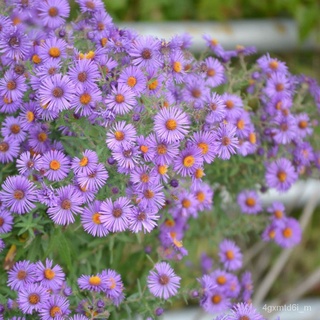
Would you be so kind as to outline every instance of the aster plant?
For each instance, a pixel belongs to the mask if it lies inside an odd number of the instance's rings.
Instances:
[[[79,15],[75,22],[66,24],[71,9],[68,0],[6,0],[4,14],[0,16],[0,177],[0,255],[1,265],[0,290],[0,319],[68,319],[72,320],[133,318],[139,315],[147,319],[156,319],[172,303],[178,300],[196,302],[207,312],[217,315],[218,319],[264,319],[252,305],[253,279],[245,261],[243,249],[253,241],[274,242],[274,246],[291,248],[301,243],[302,229],[297,219],[290,216],[282,202],[264,205],[260,194],[272,188],[283,194],[298,180],[312,176],[319,177],[320,161],[319,141],[316,118],[320,109],[320,88],[316,81],[304,75],[292,75],[284,62],[265,54],[254,63],[248,63],[247,56],[256,52],[254,48],[237,47],[227,51],[210,35],[203,36],[207,49],[198,61],[189,50],[192,40],[187,34],[175,36],[168,41],[150,36],[144,37],[129,29],[119,29],[105,10],[101,0],[77,0]]]

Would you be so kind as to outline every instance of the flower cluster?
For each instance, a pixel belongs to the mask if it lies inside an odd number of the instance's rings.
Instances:
[[[272,214],[271,222],[262,235],[263,240],[273,240],[282,247],[290,247],[300,242],[301,232],[298,221],[285,215],[285,209],[280,202],[264,209],[256,189],[273,188],[283,193],[301,176],[306,176],[320,169],[320,153],[313,147],[313,128],[316,124],[304,109],[303,93],[320,109],[320,88],[315,81],[305,76],[292,76],[283,62],[264,54],[250,70],[243,66],[241,78],[232,75],[232,63],[237,57],[244,65],[244,57],[255,52],[254,48],[240,47],[227,51],[208,35],[203,36],[209,49],[206,56],[198,61],[190,52],[191,38],[187,35],[174,36],[170,41],[140,35],[132,30],[117,28],[106,11],[101,0],[76,0],[81,14],[72,25],[65,23],[71,11],[68,0],[8,0],[5,15],[0,15],[0,162],[3,168],[0,190],[0,251],[6,252],[5,265],[9,270],[8,285],[16,293],[18,309],[25,314],[39,313],[41,319],[84,319],[88,314],[108,317],[110,312],[134,302],[170,298],[179,294],[180,280],[167,261],[174,263],[189,255],[189,249],[184,245],[189,229],[199,222],[204,213],[212,210],[214,197],[225,211],[230,210],[222,198],[222,189],[229,189],[241,212],[252,216],[265,210]],[[232,272],[242,267],[242,255],[239,248],[229,239],[220,244],[220,258],[225,270],[219,269],[200,279],[203,293],[200,303],[207,311],[225,311],[243,288],[241,302],[249,303],[252,291],[250,273],[244,273],[241,283]],[[146,285],[125,301],[125,284],[130,292],[136,285],[137,274],[128,273],[123,281],[118,271],[107,269],[104,253],[107,246],[111,265],[115,256],[119,265],[132,266],[122,255],[129,251],[127,243],[139,246],[130,249],[141,265],[140,254],[155,254],[154,268],[138,274]],[[69,269],[78,268],[83,275],[71,285],[74,290],[77,283],[85,298],[78,307],[79,314],[69,318],[72,309],[67,298],[71,293],[60,266],[47,259],[45,264],[24,260],[14,264],[14,255],[26,250],[26,257],[60,256]],[[229,188],[227,176],[222,171],[232,161],[242,161],[245,166],[248,159],[258,164],[256,177],[245,188],[237,181]],[[244,317],[254,313],[248,304],[235,305],[234,313]],[[141,249],[141,242],[153,239],[158,244]],[[148,308],[140,310],[138,305],[136,311],[148,316],[154,312]],[[69,231],[69,240],[79,243],[79,252],[66,239]],[[75,268],[71,262],[71,254],[76,261]],[[147,296],[147,287],[152,295]]]

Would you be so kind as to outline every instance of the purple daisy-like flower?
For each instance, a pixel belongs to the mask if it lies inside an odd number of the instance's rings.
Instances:
[[[267,212],[268,212],[272,214],[272,221],[276,223],[277,222],[281,222],[286,217],[285,208],[284,204],[281,202],[275,201],[267,208]]]
[[[237,202],[240,207],[242,212],[248,214],[256,214],[262,210],[262,205],[261,200],[255,190],[244,190],[238,194],[237,201]]]
[[[41,308],[39,312],[39,314],[42,320],[54,320],[65,319],[65,317],[71,313],[70,309],[69,308],[69,302],[67,298],[59,295],[51,295],[49,299],[43,303],[42,302]]]
[[[117,114],[123,115],[127,113],[133,109],[137,102],[136,100],[136,96],[132,89],[128,86],[124,84],[119,83],[117,87],[112,87],[111,92],[106,98],[105,101],[104,101],[108,108],[112,110]]]
[[[208,57],[203,61],[203,65],[200,66],[205,68],[204,69],[204,75],[206,80],[206,84],[210,86],[211,87],[216,87],[222,84],[226,81],[225,72],[224,68],[220,61],[212,57]]]
[[[99,273],[101,274],[94,275],[88,276],[90,275],[82,275],[78,280],[78,285],[81,290],[89,290],[94,292],[98,292],[105,291],[107,288],[107,279],[105,274]]]
[[[2,189],[3,189],[0,193],[1,200],[8,209],[12,212],[20,214],[23,214],[33,209],[35,206],[34,202],[36,202],[35,185],[26,178],[22,176],[8,176],[2,185]]]
[[[140,160],[139,151],[137,146],[131,146],[129,147],[119,147],[115,149],[112,153],[112,157],[117,161],[118,165],[118,172],[128,174],[135,168],[136,164],[138,164]]]
[[[148,232],[149,233],[157,226],[157,222],[159,219],[159,215],[157,215],[158,211],[156,208],[144,208],[140,206],[136,207],[133,207],[131,211],[128,216],[129,224],[129,229],[133,232],[135,233],[143,231],[144,233]]]
[[[180,153],[174,161],[173,168],[175,171],[183,177],[189,176],[193,174],[199,166],[200,167],[203,163],[202,150],[196,146],[192,145],[194,146],[192,146],[181,151]]]
[[[232,154],[235,154],[238,147],[238,139],[236,136],[236,127],[230,124],[224,125],[223,123],[218,129],[216,138],[217,156],[223,160],[228,160]]]
[[[107,136],[106,143],[108,147],[112,150],[114,150],[119,147],[123,147],[125,148],[131,146],[135,142],[136,138],[136,129],[132,124],[128,124],[124,121],[119,121],[121,122],[116,122],[111,129],[107,132]]]
[[[288,69],[285,63],[281,61],[276,58],[271,58],[268,52],[267,54],[261,57],[257,60],[257,63],[264,73],[269,74],[276,72],[283,73],[287,73]]]
[[[36,276],[34,266],[34,264],[26,260],[22,261],[19,261],[14,264],[11,270],[8,271],[8,280],[7,285],[13,290],[19,291],[20,289],[25,287],[29,284],[37,282],[36,281]]]
[[[296,180],[297,180],[298,176],[292,164],[288,159],[284,158],[280,158],[268,164],[267,164],[265,176],[266,182],[270,188],[274,188],[281,192],[287,191]]]
[[[186,64],[185,59],[183,54],[184,53],[179,50],[174,50],[170,55],[170,62],[169,67],[172,75],[176,83],[182,83],[186,74],[186,72],[184,69],[184,65]]]
[[[44,183],[43,182],[41,188],[37,190],[37,197],[38,201],[50,207],[56,206],[57,202],[57,198],[56,191],[51,187],[53,186],[48,186]]]
[[[230,240],[226,239],[220,243],[219,248],[220,249],[219,254],[220,261],[221,261],[226,269],[233,271],[238,269],[241,268],[242,264],[242,254],[238,246],[236,246],[234,242]]]
[[[155,271],[151,270],[148,276],[147,280],[147,284],[150,291],[154,296],[162,298],[167,299],[177,294],[178,290],[180,286],[180,282],[181,278],[176,275],[174,271],[168,263],[164,262],[159,262],[154,267]]]
[[[311,126],[310,121],[308,114],[304,113],[300,113],[295,116],[297,126],[296,129],[298,133],[298,134],[301,138],[305,138],[307,136],[312,134],[313,130],[310,126]]]
[[[203,132],[195,132],[191,138],[191,141],[201,150],[201,154],[203,158],[206,163],[211,163],[214,159],[216,154],[215,137],[212,133],[213,132],[205,132],[201,131]]]
[[[218,57],[222,57],[224,54],[224,50],[221,44],[216,39],[211,36],[207,34],[203,35],[203,38],[206,42],[206,46],[208,46]]]
[[[49,216],[56,224],[63,225],[67,225],[75,221],[73,214],[81,214],[83,210],[81,206],[83,203],[83,199],[82,195],[78,189],[71,185],[70,185],[57,189],[57,206],[51,207],[47,210]]]
[[[63,152],[56,150],[53,151],[51,150],[45,153],[44,153],[41,159],[41,169],[45,171],[44,176],[48,178],[48,180],[53,181],[60,181],[64,179],[69,173],[70,166],[70,162],[68,158],[65,156]]]
[[[281,247],[286,248],[292,247],[300,243],[302,234],[301,228],[299,223],[296,219],[292,218],[284,218],[282,224],[279,224],[277,231],[276,229],[275,238],[275,242],[281,246]]]
[[[95,151],[89,150],[88,149],[83,152],[82,151],[82,156],[81,158],[75,157],[72,159],[71,167],[76,175],[80,174],[82,173],[87,175],[94,171],[99,161],[98,157]]]
[[[142,207],[146,207],[148,209],[156,208],[159,210],[165,203],[165,196],[163,190],[163,185],[154,183],[155,184],[149,184],[147,188],[143,190],[139,190],[137,193],[137,200]]]
[[[0,209],[0,234],[2,234],[10,232],[12,230],[13,220],[12,214],[8,211],[4,209]]]
[[[233,94],[228,93],[224,93],[221,97],[226,107],[226,117],[227,121],[229,121],[240,116],[242,116],[241,115],[243,111],[243,102],[240,96]]]
[[[105,10],[104,9],[104,3],[100,0],[78,0],[77,2],[79,3],[81,12],[83,13],[87,12],[91,13],[101,11]]]
[[[77,181],[80,185],[80,186],[88,189],[89,190],[96,190],[104,186],[109,176],[107,171],[102,163],[98,163],[94,169],[88,173],[78,173],[77,177]]]
[[[200,306],[207,312],[213,314],[225,311],[229,308],[231,304],[230,299],[223,290],[218,287],[213,287],[215,288],[211,288],[208,292],[207,291],[200,301]]]
[[[53,265],[53,261],[49,259],[46,259],[45,265],[40,261],[38,261],[35,265],[35,269],[37,280],[38,281],[40,282],[42,286],[49,289],[56,290],[61,289],[62,286],[65,280],[65,275],[62,269],[59,265],[51,266]]]
[[[46,39],[44,43],[43,41],[39,47],[38,52],[39,57],[44,63],[47,62],[51,62],[52,60],[59,61],[67,57],[66,48],[67,50],[67,42],[64,40],[53,36]],[[50,78],[51,77],[56,75],[57,73],[57,69],[60,68],[59,64],[55,65],[52,65],[48,71],[46,77]]]
[[[21,101],[22,98],[24,94],[27,90],[27,86],[25,82],[25,77],[17,75],[14,71],[9,69],[0,80],[0,95],[2,96],[9,101]]]
[[[208,111],[207,115],[205,119],[207,123],[212,124],[220,122],[226,117],[226,106],[224,101],[220,95],[216,93],[211,93],[205,97],[205,106]]]
[[[10,20],[8,18],[8,26],[6,22],[5,22],[0,25],[2,29],[0,32],[0,53],[5,57],[11,60],[24,60],[28,55],[30,51],[31,44],[29,38],[26,36],[24,28],[19,26],[13,26]]]
[[[49,0],[45,1],[41,1],[38,5],[37,7],[38,13],[39,18],[40,18],[43,25],[51,29],[55,29],[59,27],[65,23],[65,19],[68,18],[70,11],[70,6],[68,1],[64,0]]]
[[[15,140],[19,142],[21,142],[25,140],[27,133],[22,127],[20,118],[17,118],[9,116],[7,117],[6,117],[2,124],[1,132],[4,137]]]
[[[277,144],[289,144],[292,140],[296,138],[297,132],[297,125],[295,117],[291,115],[286,115],[288,116],[278,116],[272,123],[276,125],[276,127],[272,129],[272,136],[274,140]]]
[[[155,171],[150,167],[146,165],[142,165],[142,166],[137,165],[130,173],[130,181],[134,184],[137,189],[143,189],[147,188],[149,184],[151,184],[155,182],[157,178],[157,175]]]
[[[20,289],[17,300],[19,308],[24,314],[31,314],[34,312],[32,311],[37,311],[41,310],[42,303],[43,304],[49,299],[50,295],[46,288],[38,284],[35,284],[31,283]]]
[[[17,157],[19,153],[20,149],[20,144],[18,141],[10,139],[1,139],[0,142],[0,163],[8,163],[13,161],[13,159]]]
[[[120,298],[121,298],[123,290],[124,287],[122,282],[121,277],[117,272],[111,269],[107,269],[109,270],[104,270],[100,273],[104,278],[106,282],[106,288],[104,291],[107,297],[115,301]]]
[[[213,202],[213,197],[214,193],[212,188],[207,184],[205,183],[201,183],[198,187],[192,190],[198,203],[197,204],[197,210],[201,211],[205,210],[209,210],[212,208]]]
[[[264,319],[261,314],[259,314],[252,304],[248,303],[239,303],[232,307],[231,315],[230,313],[226,319],[231,320],[247,319],[252,320],[262,320]]]
[[[164,108],[157,113],[154,119],[154,129],[156,134],[162,139],[169,143],[181,141],[188,133],[189,128],[190,124],[190,121],[186,113],[181,109],[177,107],[172,107],[168,109]]]
[[[105,226],[102,223],[100,217],[101,219],[101,211],[100,209],[101,205],[101,201],[97,200],[87,206],[81,214],[81,222],[85,231],[94,236],[102,237],[108,234],[109,233]]]
[[[160,46],[160,41],[151,36],[144,37],[140,36],[135,39],[132,43],[128,53],[132,58],[132,64],[142,67],[149,67],[156,68],[160,67],[161,63]]]
[[[308,142],[303,142],[297,144],[293,152],[294,158],[294,162],[301,166],[310,166],[310,165],[314,160],[314,154],[313,149],[310,143]]]
[[[70,109],[70,102],[73,98],[74,92],[74,86],[69,77],[61,74],[57,74],[52,77],[43,79],[39,90],[39,99],[41,104],[46,106],[47,110],[54,110],[61,111],[65,109]]]
[[[146,88],[147,79],[143,72],[141,71],[139,67],[133,66],[128,66],[121,71],[118,81],[118,83],[126,84],[128,86],[139,96],[143,93]]]
[[[246,302],[250,301],[253,291],[253,287],[252,274],[248,271],[247,271],[242,275],[241,280],[241,285],[243,290],[242,297],[243,301]]]
[[[95,86],[96,86],[95,81],[101,77],[98,67],[96,63],[89,59],[81,59],[76,61],[74,66],[70,67],[68,74],[70,78],[76,87],[80,89],[87,88],[91,88]]]
[[[273,97],[278,95],[282,95],[287,97],[291,96],[293,91],[292,84],[292,79],[289,74],[278,72],[273,72],[267,80],[266,85],[264,89],[264,93],[265,93],[267,97]]]
[[[125,197],[119,197],[114,203],[111,199],[107,199],[101,203],[100,210],[101,214],[100,218],[101,222],[109,232],[121,232],[126,230],[129,226],[129,220],[128,216],[132,209],[132,205],[129,199]]]

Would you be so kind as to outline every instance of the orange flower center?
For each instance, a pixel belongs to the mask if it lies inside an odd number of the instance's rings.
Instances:
[[[57,160],[52,160],[50,163],[50,169],[55,170],[55,171],[59,169],[60,169],[61,165],[59,161]]]
[[[144,183],[150,182],[149,181],[149,175],[145,173],[144,173],[140,175],[140,181]]]
[[[208,77],[212,77],[216,74],[215,70],[210,68],[210,69],[207,70],[207,75]]]
[[[149,150],[148,146],[142,145],[141,147],[140,145],[140,150],[144,153],[148,152],[148,148]]]
[[[298,125],[300,129],[304,129],[308,126],[308,122],[304,120],[300,120],[302,121],[299,121]]]
[[[215,304],[219,304],[220,303],[222,299],[220,295],[213,295],[211,298],[212,303]]]
[[[19,270],[17,274],[17,279],[22,280],[24,280],[26,278],[27,274],[25,270]]]
[[[0,152],[7,152],[9,149],[9,144],[5,142],[1,142],[0,145]]]
[[[116,286],[116,282],[114,278],[110,278],[109,280],[111,284],[110,284],[109,288],[112,289],[114,289]]]
[[[274,211],[274,215],[277,219],[281,219],[283,216],[283,212],[280,210],[276,210]]]
[[[116,131],[114,134],[115,139],[118,141],[122,141],[124,139],[125,135],[122,131]]]
[[[182,207],[187,209],[188,208],[190,207],[192,203],[191,202],[189,199],[183,199],[182,202]]]
[[[49,7],[48,13],[50,17],[56,17],[58,14],[58,9],[55,7],[51,7],[50,9]]]
[[[162,175],[166,174],[168,170],[166,165],[161,165],[159,166],[158,167],[158,173]]]
[[[115,101],[118,103],[123,103],[125,100],[124,96],[121,94],[117,94],[115,97]]]
[[[268,234],[270,239],[273,239],[275,236],[275,230],[270,230]]]
[[[247,206],[251,207],[255,206],[256,202],[254,198],[250,197],[248,198],[247,198],[245,203],[246,203]]]
[[[89,161],[88,162],[88,157],[84,156],[83,156],[81,160],[79,161],[79,165],[82,167],[87,166],[87,165]]]
[[[286,238],[290,238],[292,237],[292,233],[293,233],[291,228],[285,228],[282,233],[284,234],[282,235]]]
[[[148,86],[149,90],[155,90],[158,86],[158,81],[159,80],[155,79],[149,83]]]
[[[205,193],[201,191],[199,191],[196,193],[196,197],[199,202],[203,202],[205,199]]]
[[[185,167],[189,167],[188,168],[193,166],[195,162],[195,158],[191,155],[187,156],[183,159],[183,164]]]
[[[222,275],[220,276],[218,276],[216,280],[219,285],[224,285],[226,282],[226,277]]]
[[[157,153],[161,155],[166,154],[167,150],[167,147],[165,145],[161,144],[157,146]]]
[[[101,278],[98,276],[91,276],[89,279],[89,284],[95,286],[97,286],[101,284]]]
[[[251,144],[255,144],[256,142],[256,134],[253,132],[249,134],[249,141]]]
[[[53,317],[58,316],[56,315],[61,315],[62,313],[61,309],[59,309],[61,308],[57,306],[53,306],[50,310],[50,316]]]
[[[196,179],[200,179],[204,176],[204,172],[202,168],[197,168],[194,175]]]
[[[196,145],[202,150],[202,154],[204,155],[208,153],[209,149],[209,147],[207,143],[201,142]]]
[[[233,260],[234,258],[234,252],[231,250],[227,250],[226,253],[226,258],[229,260]]]
[[[285,182],[287,177],[287,176],[286,172],[282,171],[279,171],[277,175],[278,178],[280,182]]]
[[[194,89],[191,91],[191,95],[195,98],[199,98],[201,95],[201,90],[199,89]]]
[[[33,63],[38,64],[41,62],[41,58],[36,54],[35,53],[32,57],[32,59]]]
[[[145,198],[150,199],[154,197],[154,192],[152,190],[148,189],[144,191],[144,194]]]
[[[61,98],[63,96],[64,92],[62,88],[58,87],[54,88],[52,92],[53,96],[57,98]]]
[[[278,62],[275,60],[273,60],[269,62],[269,66],[272,70],[276,70],[278,67]]]
[[[21,190],[15,190],[14,193],[14,198],[18,200],[20,200],[24,198],[24,192]]]
[[[231,100],[227,100],[226,102],[226,106],[228,109],[232,109],[234,106],[234,102]]]
[[[28,122],[32,122],[33,121],[35,117],[33,112],[32,111],[28,111],[26,114],[26,118]]]
[[[55,275],[55,273],[52,269],[48,268],[49,269],[45,269],[44,274],[45,278],[49,280],[50,280],[54,279]]]
[[[173,63],[173,70],[178,73],[181,72],[182,68],[182,66],[180,62],[178,61],[177,61]]]
[[[137,81],[135,77],[131,76],[127,79],[127,84],[128,86],[133,87],[136,85]]]
[[[243,119],[240,119],[237,123],[237,127],[238,129],[243,130],[245,126],[245,123]]]
[[[40,296],[38,294],[34,293],[32,294],[30,294],[28,298],[30,304],[34,305],[38,303],[39,303],[40,299]]]
[[[16,89],[17,86],[15,81],[11,80],[7,82],[7,88],[8,90],[12,90]]]
[[[92,220],[94,223],[99,225],[100,223],[101,225],[100,215],[101,214],[97,212],[92,215]]]
[[[81,103],[86,105],[90,103],[91,101],[91,95],[89,93],[85,93],[80,96],[80,101]]]
[[[44,132],[40,132],[42,133],[39,133],[37,137],[40,142],[43,142],[47,140],[47,134]]]
[[[67,210],[71,208],[71,204],[70,200],[66,199],[62,201],[61,206],[62,209]]]
[[[167,129],[171,131],[176,129],[177,127],[177,123],[174,119],[170,119],[168,120],[167,120],[165,125]]]
[[[51,47],[49,50],[49,54],[52,58],[56,58],[60,57],[61,53],[59,48],[57,47]]]
[[[276,91],[279,92],[283,91],[284,89],[284,85],[285,84],[280,83],[276,84]]]

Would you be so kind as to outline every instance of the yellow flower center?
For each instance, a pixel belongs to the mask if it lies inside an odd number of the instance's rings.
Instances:
[[[84,156],[83,156],[81,160],[79,161],[79,165],[82,167],[87,166],[88,162],[88,157]]]
[[[167,129],[171,131],[176,129],[177,127],[177,123],[174,119],[170,119],[168,120],[167,120],[165,125]]]
[[[95,286],[97,286],[101,284],[101,278],[98,276],[91,276],[89,279],[89,284]]]
[[[133,87],[136,85],[137,81],[135,77],[131,76],[127,79],[127,84],[128,86]]]
[[[158,168],[158,173],[162,175],[166,174],[168,170],[167,168],[169,168],[165,165],[159,165]]]
[[[183,164],[185,167],[189,167],[188,168],[193,166],[195,162],[195,158],[191,155],[187,156],[183,159]]]
[[[57,160],[52,160],[50,163],[50,169],[55,170],[55,171],[59,169],[60,169],[61,165],[59,161]]]
[[[256,134],[253,132],[252,131],[249,135],[249,141],[251,144],[255,144],[256,142]]]
[[[178,73],[181,72],[182,68],[182,66],[180,62],[178,61],[177,61],[173,63],[173,70]]]
[[[101,214],[97,212],[92,215],[92,219],[93,223],[98,224],[98,225],[101,224],[100,215]]]
[[[57,306],[53,306],[50,310],[50,315],[52,318],[58,315],[61,315],[62,313],[61,309],[59,309],[61,308]]]
[[[26,118],[28,122],[32,122],[33,121],[35,117],[33,112],[32,111],[28,111],[26,114]]]
[[[202,142],[198,143],[197,147],[198,146],[202,151],[201,153],[204,155],[208,153],[209,149],[209,147],[207,143]]]
[[[33,63],[38,64],[41,62],[41,58],[36,54],[35,53],[32,57],[32,59]]]
[[[32,294],[30,294],[28,298],[30,304],[34,305],[38,303],[39,303],[40,299],[40,296],[38,294],[34,293]]]
[[[199,191],[196,193],[196,197],[198,201],[202,203],[205,199],[205,193],[201,191]]]
[[[150,90],[155,90],[158,86],[158,80],[156,79],[152,81],[148,84],[149,91]]]
[[[108,41],[108,38],[105,37],[100,39],[100,43],[102,47],[105,47]]]
[[[54,279],[55,275],[55,273],[52,269],[48,268],[49,269],[45,269],[44,274],[45,278],[49,280],[50,280]]]
[[[116,131],[114,134],[115,139],[118,141],[122,141],[124,139],[125,135],[122,131]]]
[[[61,53],[59,48],[57,47],[51,47],[49,50],[49,55],[54,58],[56,58],[60,57]]]

